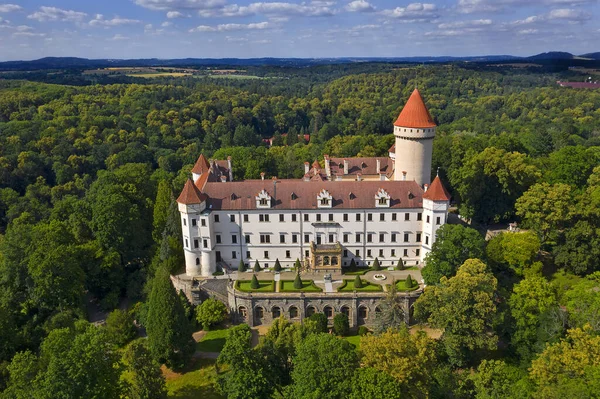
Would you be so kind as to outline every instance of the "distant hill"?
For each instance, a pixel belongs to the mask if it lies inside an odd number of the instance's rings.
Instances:
[[[555,51],[557,52],[547,52],[538,54],[533,56],[527,57],[527,59],[532,60],[562,60],[573,59],[574,55],[570,53],[566,52],[561,52]]]
[[[30,61],[16,61],[0,62],[0,71],[14,70],[25,71],[60,69],[87,69],[117,67],[186,67],[214,66],[218,67],[227,66],[233,67],[260,66],[303,67],[315,65],[374,62],[401,63],[449,63],[456,62],[487,63],[528,62],[535,61],[548,64],[559,63],[574,63],[577,59],[573,54],[565,52],[547,52],[528,57],[521,57],[509,55],[495,55],[456,57],[452,56],[418,57],[351,57],[329,58],[250,58],[246,59],[234,58],[224,58],[220,59],[210,58],[160,59],[156,58],[144,59],[89,59],[73,57],[48,57]],[[591,53],[581,56],[590,59],[586,62],[596,62],[591,60],[600,60],[600,53]]]

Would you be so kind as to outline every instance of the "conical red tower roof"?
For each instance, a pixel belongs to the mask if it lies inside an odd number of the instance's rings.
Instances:
[[[417,89],[415,89],[408,100],[394,124],[394,126],[413,128],[431,128],[437,126],[433,120],[424,102],[422,97]]]
[[[201,192],[194,184],[191,179],[188,178],[180,195],[177,200],[178,203],[187,205],[194,204],[199,204],[206,200],[207,196]]]
[[[191,171],[192,173],[200,175],[205,173],[209,171],[210,167],[209,163],[206,159],[203,154],[201,154]]]
[[[437,175],[425,193],[422,198],[434,201],[450,201],[451,196],[445,188],[440,179]]]

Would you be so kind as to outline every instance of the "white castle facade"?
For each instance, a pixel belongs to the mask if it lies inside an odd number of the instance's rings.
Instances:
[[[234,269],[243,261],[251,267],[257,260],[262,268],[272,268],[277,260],[285,267],[292,267],[298,258],[305,269],[333,271],[349,266],[353,261],[358,266],[370,266],[377,257],[382,267],[396,266],[401,259],[408,266],[421,265],[426,255],[431,249],[437,229],[446,223],[450,196],[437,176],[430,185],[432,145],[436,127],[419,92],[415,89],[394,125],[395,142],[388,157],[358,158],[324,158],[323,166],[317,162],[305,165],[304,179],[269,179],[233,181],[232,161],[208,161],[202,154],[192,169],[192,175],[177,200],[181,217],[187,276],[193,277],[209,277],[220,267]]]

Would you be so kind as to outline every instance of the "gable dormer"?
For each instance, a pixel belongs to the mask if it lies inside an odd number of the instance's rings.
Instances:
[[[256,207],[259,209],[263,209],[270,208],[271,206],[271,202],[272,198],[271,197],[265,189],[262,189],[255,198],[256,202]]]
[[[380,188],[375,196],[375,207],[378,208],[389,208],[391,203],[391,198],[389,194],[382,188]]]
[[[317,196],[317,204],[319,208],[332,208],[333,199],[331,195],[327,190],[324,189],[323,188]]]

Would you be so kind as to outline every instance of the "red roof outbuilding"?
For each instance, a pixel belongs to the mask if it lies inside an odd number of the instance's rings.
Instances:
[[[451,196],[445,188],[440,179],[437,175],[426,192],[423,195],[423,199],[426,199],[434,201],[450,201]]]
[[[196,186],[191,179],[188,179],[185,184],[183,189],[180,195],[177,200],[178,203],[188,205],[195,204],[199,204],[205,201],[209,197],[202,193]]]
[[[408,100],[394,124],[394,126],[412,128],[431,128],[437,126],[430,114],[417,88],[415,89]]]

